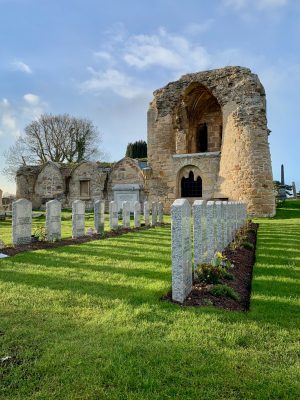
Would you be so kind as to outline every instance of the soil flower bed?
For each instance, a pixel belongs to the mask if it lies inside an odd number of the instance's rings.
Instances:
[[[251,287],[253,266],[255,262],[256,234],[257,234],[258,224],[250,223],[247,232],[247,243],[251,243],[253,247],[240,247],[233,250],[229,244],[222,253],[234,266],[230,271],[232,277],[229,279],[224,277],[220,278],[219,284],[228,286],[230,288],[237,294],[238,299],[234,299],[227,296],[216,296],[211,293],[212,288],[217,285],[209,284],[195,280],[191,291],[182,305],[183,306],[207,306],[212,305],[216,307],[229,310],[248,311],[250,306]],[[172,292],[170,292],[161,299],[172,301]]]

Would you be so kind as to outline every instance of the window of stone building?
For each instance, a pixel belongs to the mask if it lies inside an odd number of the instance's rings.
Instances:
[[[208,135],[207,124],[205,123],[201,124],[200,124],[197,131],[196,142],[197,152],[207,152],[208,150]]]
[[[202,197],[202,181],[201,177],[198,177],[195,181],[194,177],[194,174],[191,170],[188,178],[183,177],[181,180],[181,197],[185,198],[186,197]]]
[[[90,181],[88,180],[83,180],[81,181],[80,182],[80,197],[89,197],[90,195]]]
[[[70,190],[70,183],[71,177],[66,177],[65,180],[65,194],[68,195]]]

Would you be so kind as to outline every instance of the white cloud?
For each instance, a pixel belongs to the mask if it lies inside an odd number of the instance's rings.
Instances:
[[[40,100],[39,96],[29,93],[27,95],[26,93],[23,97],[26,103],[30,104],[31,105],[35,105],[39,104]]]
[[[7,136],[18,137],[20,134],[20,130],[19,128],[16,114],[8,100],[4,97],[0,102],[0,136]]]
[[[248,7],[254,7],[260,10],[274,8],[276,8],[284,6],[288,4],[288,0],[223,0],[223,2],[226,6],[235,8],[236,10],[240,10],[244,9]]]
[[[191,23],[185,28],[185,32],[190,35],[196,35],[201,34],[210,30],[214,22],[214,20],[213,19],[209,19],[202,23]]]
[[[142,93],[142,90],[132,82],[132,78],[121,72],[115,69],[110,68],[103,71],[99,70],[89,67],[88,70],[89,74],[92,76],[81,84],[81,89],[84,91],[90,91],[96,93],[98,93],[104,90],[110,90],[117,94],[121,96],[129,99],[137,96]]]
[[[99,59],[101,59],[105,61],[110,63],[111,62],[114,60],[113,56],[107,51],[97,51],[99,52],[94,52],[94,56]]]
[[[157,66],[176,71],[179,73],[195,71],[205,68],[211,63],[210,56],[204,47],[194,44],[189,41],[183,36],[172,34],[161,28],[157,34],[149,35],[137,35],[130,38],[125,45],[123,58],[128,65],[141,69],[147,68],[153,66]]]
[[[32,74],[33,72],[29,65],[24,63],[25,62],[19,61],[15,61],[11,63],[12,67],[14,70],[23,72],[27,74]]]
[[[33,120],[38,118],[41,114],[45,112],[47,105],[45,102],[41,101],[40,97],[31,93],[28,93],[23,96],[22,100],[18,103],[13,105],[4,97],[0,102],[0,135],[4,136],[8,138],[14,138],[20,136],[22,131],[22,128]]]

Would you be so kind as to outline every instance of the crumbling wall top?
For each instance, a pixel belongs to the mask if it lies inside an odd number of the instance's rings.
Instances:
[[[183,75],[179,80],[170,83],[154,92],[154,99],[151,105],[155,105],[158,113],[158,117],[163,117],[173,112],[174,109],[183,98],[186,90],[191,83],[197,83],[206,87],[217,99],[221,107],[230,102],[234,102],[238,105],[242,105],[245,113],[253,114],[253,109],[258,110],[265,111],[265,91],[257,75],[251,72],[249,68],[234,66]],[[245,118],[245,115],[240,115],[241,119]]]

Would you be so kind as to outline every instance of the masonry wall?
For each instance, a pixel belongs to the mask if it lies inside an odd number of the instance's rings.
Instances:
[[[188,93],[199,85],[199,103],[203,96],[207,96],[201,107],[211,100],[203,87],[214,97],[220,106],[222,118],[222,143],[216,143],[214,148],[211,143],[209,150],[217,149],[221,145],[221,152],[218,171],[210,181],[204,192],[206,196],[213,198],[229,198],[229,200],[246,201],[248,205],[248,213],[259,216],[275,215],[275,197],[273,191],[271,161],[268,140],[268,133],[266,115],[266,105],[264,89],[256,75],[246,68],[236,67],[228,67],[221,69],[186,75],[176,82],[172,82],[163,88],[154,92],[154,99],[150,106],[148,114],[148,158],[149,164],[152,169],[152,176],[149,182],[150,197],[163,201],[168,208],[177,195],[178,181],[177,165],[172,162],[172,156],[176,153],[183,152],[188,140],[187,136],[189,120],[189,114],[185,115],[181,110],[188,107]],[[192,165],[197,166],[200,171],[206,168],[200,155],[195,155],[193,160],[183,158],[181,167]],[[193,99],[193,108],[198,103],[197,92]],[[218,167],[216,162],[212,171]]]

